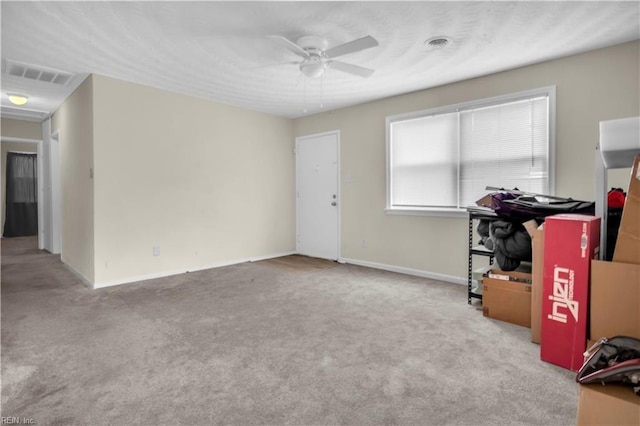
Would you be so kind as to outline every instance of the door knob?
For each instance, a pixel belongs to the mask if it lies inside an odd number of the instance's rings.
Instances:
[[[331,204],[332,206],[336,206],[337,204],[334,200]]]

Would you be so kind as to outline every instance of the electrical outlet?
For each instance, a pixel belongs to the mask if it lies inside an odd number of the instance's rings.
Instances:
[[[367,241],[364,239],[362,239],[361,242],[361,247],[364,248],[367,246]]]
[[[153,246],[153,256],[160,256],[160,247],[158,246]]]

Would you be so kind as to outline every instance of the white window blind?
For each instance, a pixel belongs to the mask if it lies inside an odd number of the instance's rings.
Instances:
[[[442,114],[436,116],[426,117],[394,123],[392,125],[393,140],[391,156],[391,167],[393,171],[392,187],[393,205],[406,207],[437,206],[456,207],[457,167],[457,143],[450,143],[457,139],[457,114]]]
[[[481,101],[441,108],[434,112],[413,113],[407,116],[399,116],[387,119],[389,128],[388,151],[388,208],[402,210],[426,210],[463,209],[488,193],[485,186],[496,186],[537,193],[550,194],[549,158],[550,146],[550,103],[549,90],[545,89],[523,97],[522,94]]]
[[[509,188],[517,188],[523,191],[548,194],[548,97],[540,97],[532,99],[460,112],[460,177],[459,208],[470,205],[487,193],[485,189],[487,185]]]

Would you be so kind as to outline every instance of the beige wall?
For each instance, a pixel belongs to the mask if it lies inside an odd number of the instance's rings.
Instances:
[[[35,122],[18,120],[12,119],[2,118],[0,122],[0,129],[2,137],[18,138],[40,140],[42,139],[42,124]]]
[[[585,199],[594,199],[594,151],[598,138],[598,122],[604,120],[639,115],[639,42],[634,42],[601,50],[295,120],[280,118],[95,75],[86,80],[53,117],[52,131],[60,130],[63,197],[63,259],[97,286],[108,285],[295,251],[294,137],[339,129],[341,133],[342,256],[350,259],[419,270],[457,279],[466,278],[467,222],[461,218],[387,215],[385,211],[385,116],[553,85],[557,87],[557,159],[556,194]],[[622,187],[627,180],[626,171],[612,177],[613,185]],[[153,256],[153,246],[160,247],[160,256]],[[95,179],[90,178],[90,168],[95,168]]]
[[[557,87],[557,144],[556,195],[594,200],[594,153],[598,141],[600,121],[639,115],[640,43],[636,41],[617,46],[426,90],[300,119],[294,121],[295,137],[337,129],[341,131],[342,256],[357,260],[420,270],[451,277],[466,278],[467,266],[467,220],[457,218],[389,215],[384,212],[386,198],[385,151],[385,116],[398,114],[553,85]],[[612,176],[612,183],[628,182],[627,172],[621,172]],[[366,240],[366,247],[362,247],[361,240]]]
[[[93,145],[94,141],[93,120],[93,80],[90,75],[52,116],[52,132],[59,131],[60,143],[59,149],[61,174],[62,202],[61,259],[77,271],[89,282],[93,282],[95,274],[94,269],[94,183],[89,173],[93,165]]]
[[[94,123],[95,201],[95,281],[97,286],[198,269],[286,252],[295,251],[294,161],[292,120],[241,109],[100,76],[93,75]],[[153,256],[153,246],[160,246],[160,256]]]

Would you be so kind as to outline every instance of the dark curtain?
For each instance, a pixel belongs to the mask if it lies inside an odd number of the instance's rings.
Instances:
[[[3,237],[31,236],[37,235],[38,229],[37,198],[37,179],[36,154],[14,153],[10,152],[7,154],[6,173],[6,211]]]

